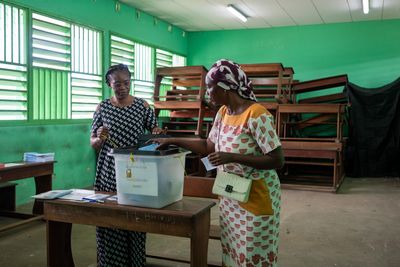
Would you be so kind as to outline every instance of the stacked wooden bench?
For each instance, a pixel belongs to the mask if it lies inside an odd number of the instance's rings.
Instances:
[[[277,131],[282,143],[285,157],[285,166],[280,175],[281,180],[283,187],[289,188],[308,189],[324,190],[336,192],[342,181],[344,176],[343,161],[344,142],[343,133],[344,116],[346,109],[346,104],[282,104],[278,106],[277,123]],[[323,131],[332,130],[332,135],[323,136],[310,132],[310,128],[320,129]]]
[[[204,122],[204,116],[213,116],[213,112],[208,109],[205,102],[205,77],[207,70],[202,66],[189,66],[185,67],[173,67],[157,68],[155,81],[154,100],[154,107],[157,117],[162,109],[169,111],[169,121],[163,122],[163,126],[169,127],[167,132],[178,135],[195,135],[204,137],[209,127],[208,123]],[[166,91],[165,95],[160,95],[160,90],[163,80],[171,81],[170,89]]]
[[[321,190],[336,192],[343,180],[344,174],[344,151],[346,140],[343,136],[343,128],[346,122],[347,99],[342,89],[348,84],[348,75],[338,75],[312,80],[292,83],[291,100],[293,105],[279,105],[277,119],[277,131],[281,139],[286,161],[285,166],[280,175],[283,187],[291,188]],[[329,134],[323,136],[321,132]]]
[[[347,99],[342,92],[337,92],[337,88],[346,86],[348,81],[347,75],[332,76],[314,80],[300,82],[293,79],[294,73],[293,68],[285,67],[280,63],[261,63],[259,64],[241,64],[242,68],[252,82],[255,94],[260,104],[264,105],[275,117],[278,133],[282,141],[286,160],[286,164],[281,176],[283,184],[291,187],[308,188],[313,187],[332,191],[336,191],[343,178],[343,153],[345,142],[343,135],[343,126],[345,122],[346,106]],[[203,66],[158,68],[156,74],[155,100],[154,105],[157,114],[162,110],[170,110],[169,119],[161,125],[168,127],[168,133],[172,135],[184,135],[189,138],[204,138],[208,135],[216,110],[208,107],[205,101],[205,78],[207,71]],[[213,178],[208,175],[199,161],[200,155],[190,155],[187,167],[187,172],[185,192],[191,196],[203,196],[205,191],[211,190]],[[171,87],[164,95],[160,95],[160,85],[163,79],[169,79]],[[317,133],[328,130],[334,129],[332,136],[321,136]],[[312,97],[304,97],[312,93]]]
[[[291,98],[291,90],[293,81],[294,69],[290,67],[285,67],[280,63],[264,63],[262,64],[242,64],[241,66],[243,70],[247,75],[252,82],[255,95],[260,99],[260,102],[268,102],[275,101],[279,103],[286,103],[290,102]]]
[[[343,92],[343,88],[348,84],[348,78],[346,74],[342,75],[328,77],[312,80],[300,82],[293,84],[292,89],[292,97],[293,103],[348,103],[347,98]],[[306,97],[302,99],[296,100],[296,98],[300,98],[303,94],[311,92],[316,93],[322,94],[320,96]],[[340,89],[340,91],[337,90]]]
[[[263,63],[261,64],[242,64],[241,66],[244,71],[252,82],[254,92],[259,103],[265,107],[275,116],[278,104],[281,103],[287,103],[291,102],[291,91],[293,80],[294,71],[293,68],[284,68],[281,63]]]

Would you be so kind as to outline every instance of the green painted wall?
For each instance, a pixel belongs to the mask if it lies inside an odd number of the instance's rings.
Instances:
[[[57,162],[55,165],[55,176],[53,180],[53,188],[57,189],[66,188],[78,188],[92,186],[95,170],[95,152],[90,148],[89,139],[90,125],[84,123],[82,124],[44,125],[18,126],[0,127],[0,146],[1,150],[0,157],[0,162],[6,162],[21,161],[23,158],[23,153],[31,151],[40,152],[55,152],[55,157]],[[35,195],[34,178],[18,180],[17,195],[18,204],[25,203],[31,200],[30,196]]]
[[[367,87],[374,87],[383,85],[392,81],[400,76],[400,20],[387,20],[383,21],[376,21],[290,27],[286,27],[267,29],[239,30],[199,32],[191,32],[188,36],[188,65],[203,65],[209,68],[218,58],[228,58],[240,63],[258,63],[281,62],[286,66],[292,66],[296,72],[295,78],[302,80],[314,79],[331,75],[348,74],[351,82]]]
[[[57,189],[64,188],[78,188],[87,187],[93,184],[95,169],[95,154],[89,145],[90,127],[90,121],[79,122],[47,123],[43,125],[37,123],[16,123],[0,122],[0,162],[9,162],[22,160],[23,153],[28,151],[45,152],[56,152],[55,178],[53,182],[53,188]],[[182,30],[172,26],[172,32],[168,31],[169,24],[159,20],[155,24],[153,17],[142,12],[139,19],[136,18],[136,10],[121,3],[120,12],[115,12],[115,1],[111,0],[14,0],[5,2],[19,5],[50,16],[54,16],[103,31],[104,35],[104,74],[109,65],[109,40],[110,32],[123,36],[154,47],[161,48],[182,55],[187,55],[187,38],[182,36]],[[18,180],[17,193],[17,203],[22,204],[31,200],[30,196],[34,195],[34,186],[33,179]],[[104,84],[105,97],[108,97],[109,91]]]

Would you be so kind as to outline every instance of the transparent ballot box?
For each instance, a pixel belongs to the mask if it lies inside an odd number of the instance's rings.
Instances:
[[[161,208],[182,199],[185,163],[185,156],[191,152],[186,151],[182,151],[175,147],[164,150],[142,150],[135,148],[123,148],[113,149],[109,155],[113,156],[115,160],[115,168],[117,188],[117,198],[119,204],[129,205],[154,208]]]

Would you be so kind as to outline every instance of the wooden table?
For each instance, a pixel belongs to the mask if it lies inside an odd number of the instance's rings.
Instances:
[[[36,194],[42,193],[52,189],[52,176],[54,172],[54,161],[49,161],[47,162],[16,162],[11,164],[7,164],[6,167],[0,168],[0,183],[4,183],[27,178],[34,177],[36,190]],[[0,197],[0,216],[6,216],[24,219],[23,221],[11,224],[4,227],[0,228],[0,232],[4,231],[29,222],[43,218],[41,215],[43,214],[43,202],[37,201],[35,200],[32,211],[32,214],[24,214],[15,212],[16,205],[15,202],[15,190],[12,194],[2,194]]]
[[[207,266],[208,239],[210,224],[210,208],[216,204],[211,200],[184,199],[161,209],[142,208],[131,206],[120,205],[115,202],[95,203],[90,203],[62,200],[57,200],[45,201],[44,206],[44,216],[47,221],[47,266],[56,267],[70,267],[74,265],[71,248],[71,229],[73,223],[113,228],[183,237],[187,237],[191,239],[190,260],[191,266]]]

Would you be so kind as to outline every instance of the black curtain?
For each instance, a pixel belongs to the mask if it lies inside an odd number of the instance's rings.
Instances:
[[[400,78],[395,81],[382,87],[376,88],[363,88],[351,83],[350,82],[345,90],[348,96],[350,104],[349,137],[346,153],[346,175],[354,177],[378,177],[389,176],[400,177]]]

